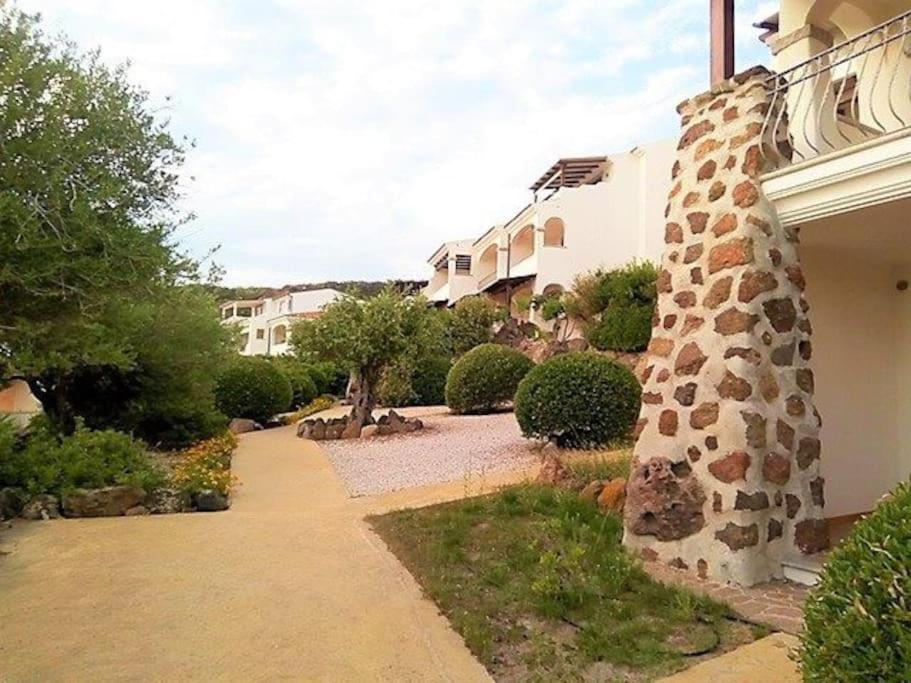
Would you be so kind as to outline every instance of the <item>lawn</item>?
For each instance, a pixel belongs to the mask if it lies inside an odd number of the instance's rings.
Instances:
[[[765,635],[765,630],[737,621],[726,606],[652,580],[621,546],[622,525],[619,517],[600,513],[594,504],[583,501],[575,492],[527,484],[482,497],[413,510],[400,511],[370,518],[373,526],[445,614],[473,652],[498,681],[649,680],[677,671]]]

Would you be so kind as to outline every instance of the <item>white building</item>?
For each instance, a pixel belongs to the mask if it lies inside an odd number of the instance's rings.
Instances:
[[[342,292],[332,289],[319,289],[299,292],[280,292],[272,296],[251,300],[239,300],[226,302],[220,306],[222,324],[237,325],[241,332],[241,347],[240,351],[242,355],[281,355],[288,352],[292,325],[297,319],[318,317],[325,306],[342,296]]]
[[[657,262],[662,254],[666,203],[676,143],[667,140],[635,148],[629,152],[610,156],[559,159],[530,187],[534,200],[504,224],[494,226],[469,245],[467,240],[445,243],[428,261],[436,271],[424,293],[434,302],[452,304],[468,294],[485,293],[504,305],[518,296],[546,295],[568,289],[577,275],[599,267],[613,268],[635,259]]]

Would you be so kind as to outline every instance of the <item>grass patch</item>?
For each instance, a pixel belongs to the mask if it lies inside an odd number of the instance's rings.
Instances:
[[[502,681],[653,680],[755,639],[760,634],[744,624],[731,620],[728,607],[679,588],[665,586],[651,579],[621,546],[622,524],[618,516],[603,514],[575,493],[534,485],[504,489],[494,495],[373,517],[369,521],[424,588],[494,677]]]

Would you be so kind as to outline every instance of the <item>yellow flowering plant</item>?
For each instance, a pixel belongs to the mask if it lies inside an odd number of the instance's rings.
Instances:
[[[233,433],[227,431],[221,435],[200,442],[183,451],[181,461],[175,466],[172,476],[172,484],[177,488],[192,493],[205,489],[211,489],[227,496],[240,481],[230,472],[231,457],[237,445],[237,440]]]

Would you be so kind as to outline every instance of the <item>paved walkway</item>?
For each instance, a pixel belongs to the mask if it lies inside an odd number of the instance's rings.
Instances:
[[[705,661],[677,674],[662,680],[662,683],[756,683],[764,682],[787,683],[798,683],[802,680],[796,663],[791,657],[791,653],[797,648],[799,641],[795,636],[781,633],[771,635],[718,657]]]
[[[243,482],[231,510],[223,513],[19,523],[6,540],[16,551],[0,559],[0,681],[129,680],[486,681],[490,678],[430,602],[422,598],[415,582],[362,521],[364,513],[410,504],[407,495],[351,501],[316,445],[296,438],[292,427],[245,435],[234,460],[235,470]],[[459,487],[414,491],[415,499],[428,503],[465,494]]]

